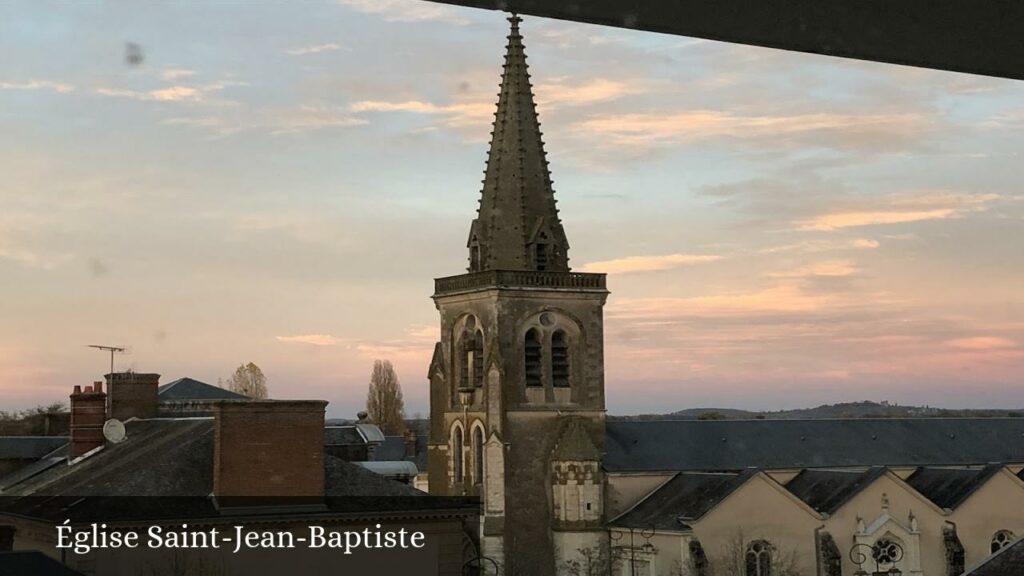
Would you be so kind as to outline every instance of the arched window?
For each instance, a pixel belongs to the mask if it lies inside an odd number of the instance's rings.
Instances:
[[[464,441],[463,436],[464,435],[462,427],[457,425],[453,431],[452,449],[453,465],[453,481],[460,484],[463,480]]]
[[[557,330],[552,335],[551,353],[552,373],[552,385],[555,387],[569,387],[570,364],[568,343],[566,333],[561,330]]]
[[[483,366],[484,358],[483,347],[483,332],[478,329],[473,340],[471,355],[472,355],[473,382],[473,386],[477,387],[481,387],[483,383],[484,370]]]
[[[526,332],[524,343],[524,366],[526,386],[543,386],[541,365],[542,361],[542,349],[539,331],[532,328]]]
[[[746,570],[745,576],[772,576],[772,547],[767,541],[761,540],[751,542],[747,548],[745,559]]]
[[[484,470],[484,442],[483,429],[478,426],[474,428],[472,437],[473,457],[473,463],[474,467],[473,472],[473,479],[475,484],[480,484],[483,482]]]
[[[1009,545],[1015,538],[1014,534],[1007,530],[1000,530],[994,534],[991,543],[991,553],[995,553]]]

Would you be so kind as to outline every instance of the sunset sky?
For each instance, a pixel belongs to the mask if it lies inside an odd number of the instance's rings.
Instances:
[[[327,398],[331,416],[351,416],[362,407],[373,359],[392,359],[404,386],[408,414],[427,412],[426,373],[438,327],[431,279],[465,271],[467,230],[475,213],[508,25],[502,14],[407,0],[346,0],[316,3],[50,3],[25,0],[0,5],[0,411],[67,399],[73,384],[88,384],[107,371],[108,357],[85,344],[127,345],[115,367],[215,382],[249,360],[264,368],[274,398]],[[619,414],[711,406],[770,409],[867,399],[948,407],[1024,407],[1024,83],[526,17],[522,27],[573,269],[609,273],[605,347],[609,412]],[[125,43],[138,43],[146,58],[138,67],[125,63]]]

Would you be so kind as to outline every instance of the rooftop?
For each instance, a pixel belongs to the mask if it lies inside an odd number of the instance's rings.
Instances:
[[[753,469],[740,473],[704,473],[680,472],[651,493],[632,508],[609,522],[609,526],[627,528],[655,529],[670,531],[689,530],[688,521],[698,519],[713,508],[736,489],[757,473]]]
[[[605,469],[611,471],[737,471],[752,467],[767,469],[792,469],[837,467],[983,465],[993,462],[1024,463],[1024,419],[1004,418],[908,418],[902,419],[754,420],[686,420],[608,421]]]
[[[216,386],[186,377],[158,386],[158,400],[165,401],[206,400],[231,399],[247,399],[247,396]]]

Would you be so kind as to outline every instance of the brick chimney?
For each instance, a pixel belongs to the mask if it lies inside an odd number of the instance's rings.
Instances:
[[[74,390],[70,397],[70,449],[67,459],[72,460],[87,452],[103,445],[105,441],[102,430],[106,417],[106,404],[107,394],[103,392],[103,382],[95,382],[93,386],[87,386],[84,390],[78,385],[74,386]]]
[[[115,418],[123,421],[133,417],[143,419],[157,417],[158,400],[157,396],[160,375],[128,372],[105,374],[108,390],[107,408],[110,418]]]
[[[405,449],[404,457],[411,459],[415,458],[416,454],[417,435],[415,431],[407,428],[403,434]]]
[[[324,419],[326,400],[226,400],[214,403],[215,431],[214,464],[214,495],[219,498],[229,497],[322,497],[324,493]]]

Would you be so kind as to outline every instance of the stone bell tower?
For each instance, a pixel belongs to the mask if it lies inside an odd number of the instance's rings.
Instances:
[[[519,28],[520,18],[513,14],[479,207],[468,234],[468,273],[436,279],[433,298],[440,313],[441,333],[429,370],[431,422],[428,462],[430,493],[441,495],[478,495],[483,503],[479,553],[496,561],[504,574],[552,575],[570,559],[602,552],[603,484],[600,462],[604,447],[605,405],[603,363],[603,306],[608,295],[604,274],[570,272],[567,240],[556,205]]]

